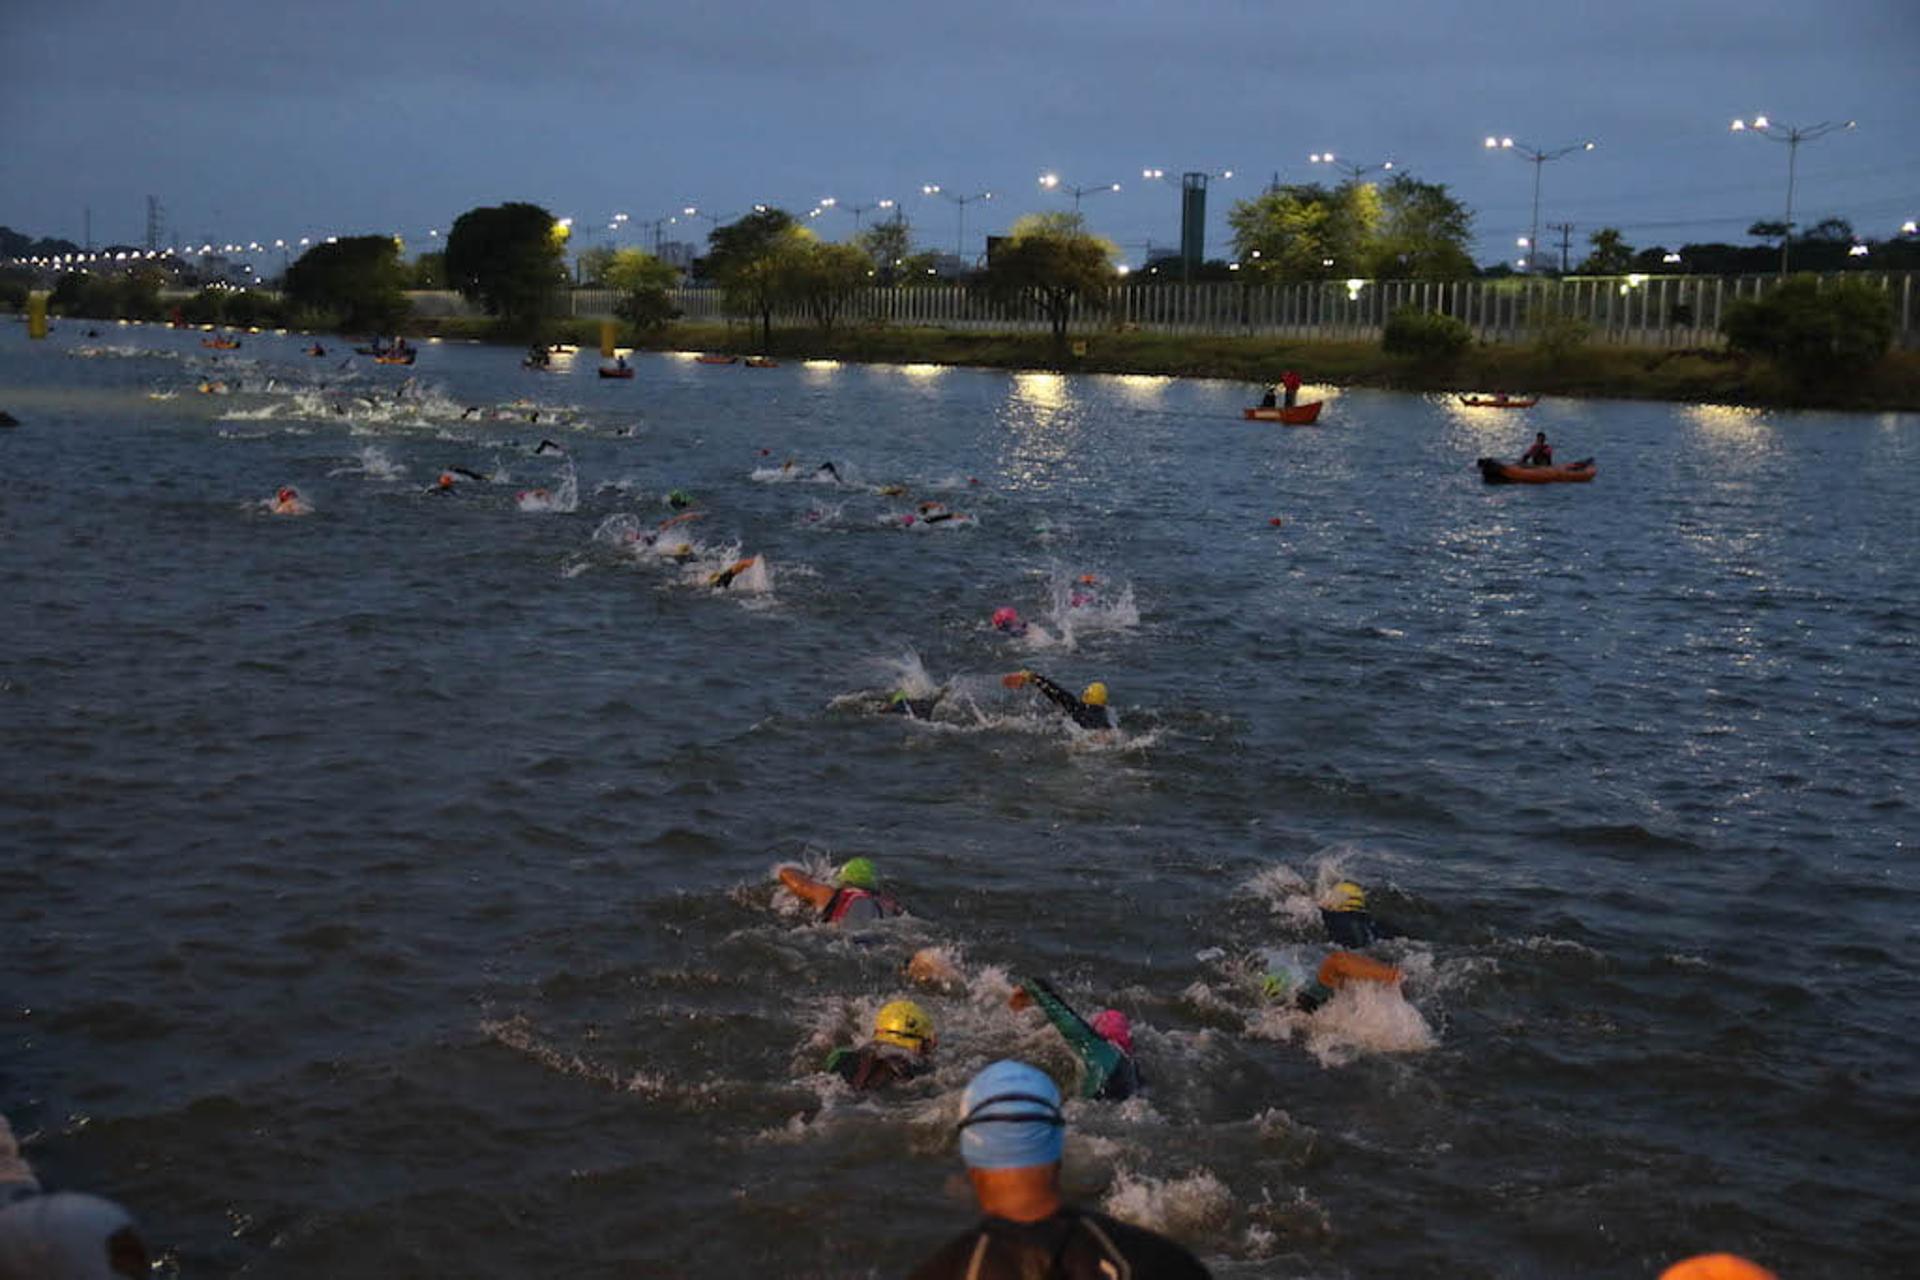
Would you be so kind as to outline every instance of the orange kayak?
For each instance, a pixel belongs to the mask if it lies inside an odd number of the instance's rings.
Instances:
[[[1292,406],[1267,407],[1263,406],[1250,407],[1243,410],[1243,417],[1248,420],[1277,422],[1283,425],[1312,425],[1316,423],[1323,402],[1316,401]]]
[[[730,354],[702,354],[697,357],[697,362],[702,364],[717,365],[730,365],[738,362],[738,356]]]
[[[1538,484],[1566,482],[1590,482],[1596,474],[1595,460],[1591,458],[1565,464],[1549,466],[1526,466],[1504,462],[1494,458],[1480,458],[1477,463],[1487,484],[1505,484],[1509,483]]]

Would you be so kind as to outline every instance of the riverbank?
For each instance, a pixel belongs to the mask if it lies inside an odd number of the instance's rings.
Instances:
[[[1440,366],[1384,353],[1376,342],[1321,342],[1136,332],[1095,334],[1084,338],[1084,352],[1058,362],[1046,334],[973,332],[918,328],[849,328],[826,334],[810,329],[776,329],[764,353],[783,359],[833,359],[863,363],[928,364],[1213,378],[1268,385],[1293,368],[1310,382],[1410,391],[1506,390],[1549,395],[1849,410],[1920,410],[1920,352],[1893,352],[1867,377],[1840,387],[1797,387],[1766,362],[1717,349],[1659,349],[1588,346],[1555,356],[1524,345],[1475,345],[1454,361]],[[740,326],[675,325],[637,340],[625,333],[621,340],[642,350],[763,351],[757,331]],[[439,318],[415,322],[422,336],[490,338],[492,322],[473,318]],[[554,336],[589,347],[599,343],[598,319],[552,321]]]

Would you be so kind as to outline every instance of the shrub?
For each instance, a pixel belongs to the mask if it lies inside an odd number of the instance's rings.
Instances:
[[[1409,356],[1427,362],[1440,363],[1457,358],[1471,343],[1471,333],[1464,323],[1452,317],[1407,307],[1395,312],[1383,328],[1382,349],[1389,354]]]
[[[1533,344],[1537,354],[1555,364],[1563,362],[1587,344],[1593,328],[1586,320],[1560,312],[1551,312],[1533,330]]]
[[[1782,283],[1762,298],[1739,302],[1730,308],[1722,326],[1733,350],[1765,357],[1802,384],[1833,382],[1859,375],[1880,362],[1891,345],[1895,322],[1891,300],[1883,290],[1867,281],[1839,281],[1824,289],[1811,277],[1799,277]]]

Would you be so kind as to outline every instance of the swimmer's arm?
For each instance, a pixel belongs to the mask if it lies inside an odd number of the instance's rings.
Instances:
[[[780,882],[787,890],[817,910],[824,910],[836,891],[832,886],[816,879],[793,867],[781,866],[777,873]]]

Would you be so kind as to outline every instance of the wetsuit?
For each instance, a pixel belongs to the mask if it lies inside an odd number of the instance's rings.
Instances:
[[[945,687],[923,697],[912,697],[898,691],[891,696],[885,709],[887,712],[905,715],[918,719],[930,719],[936,706],[944,697],[946,693]]]
[[[831,461],[825,461],[816,468],[815,475],[826,474],[836,483],[840,483],[842,479],[835,464]]]
[[[926,1072],[931,1065],[925,1057],[895,1046],[869,1041],[857,1049],[835,1049],[826,1062],[826,1070],[838,1075],[857,1091],[866,1091],[884,1088],[894,1083],[908,1081]]]
[[[891,895],[843,885],[836,889],[821,911],[820,919],[823,923],[856,924],[907,914],[903,905]]]
[[[1030,679],[1043,695],[1060,707],[1081,728],[1091,730],[1106,730],[1114,727],[1109,711],[1106,707],[1087,704],[1064,688],[1044,676],[1033,672]]]
[[[1066,1206],[1050,1217],[1028,1224],[990,1216],[946,1244],[911,1273],[910,1280],[1027,1280],[1031,1277],[1051,1277],[1068,1280],[1203,1280],[1211,1274],[1193,1255],[1179,1245],[1151,1231],[1090,1211]]]
[[[1323,908],[1321,912],[1322,923],[1331,941],[1337,946],[1349,949],[1364,948],[1384,939],[1401,936],[1398,930],[1377,920],[1366,910],[1337,911]]]
[[[1138,1090],[1144,1082],[1131,1055],[1103,1036],[1066,1003],[1045,979],[1027,979],[1020,984],[1080,1058],[1084,1067],[1080,1091],[1082,1097],[1111,1101],[1122,1101]]]

